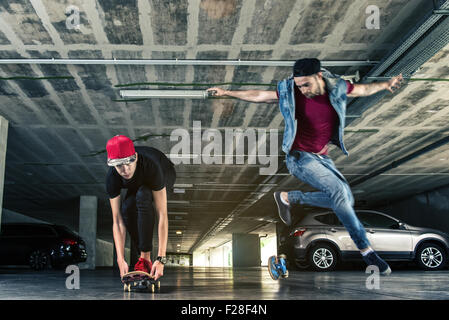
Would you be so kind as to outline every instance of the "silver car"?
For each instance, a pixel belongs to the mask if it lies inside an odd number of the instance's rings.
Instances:
[[[356,210],[356,214],[366,229],[368,239],[376,252],[387,261],[415,261],[423,270],[439,270],[446,266],[449,250],[449,235],[433,229],[414,227],[383,213],[369,210]],[[280,253],[286,253],[289,261],[294,263],[297,267],[302,269],[310,266],[316,271],[329,271],[334,269],[340,261],[361,260],[361,254],[350,237],[349,234],[333,212],[320,212],[306,215],[293,229],[289,229],[289,233],[280,236]]]

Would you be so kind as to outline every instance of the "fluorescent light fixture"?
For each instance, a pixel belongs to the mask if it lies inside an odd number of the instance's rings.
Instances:
[[[182,233],[182,231],[178,231],[180,230],[176,231],[177,236],[178,235],[181,235]]]
[[[444,10],[440,9],[442,10],[433,10],[433,14],[440,15],[449,15],[449,10]]]
[[[214,187],[218,186],[222,186],[229,187],[227,186],[238,187],[255,187],[262,186],[271,187],[275,187],[279,185],[275,183],[267,183],[253,184],[233,183],[224,183],[210,182],[206,182],[204,183],[199,183],[194,185],[199,186],[207,186],[209,187],[214,186]],[[175,186],[176,188],[176,183]]]
[[[185,189],[178,188],[174,188],[173,192],[177,194],[183,194],[185,193]]]
[[[190,203],[190,201],[174,200],[168,200],[168,202],[167,200],[168,204],[182,204],[189,205]]]
[[[193,184],[174,184],[174,187],[177,188],[192,188],[193,186]]]
[[[181,247],[181,245],[179,244],[177,244],[177,247]]]
[[[177,98],[182,99],[205,99],[211,96],[213,94],[209,91],[203,90],[120,90],[120,96],[123,98],[142,98],[177,99]]]

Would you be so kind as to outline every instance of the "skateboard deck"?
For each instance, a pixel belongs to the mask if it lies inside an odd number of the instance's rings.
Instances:
[[[141,271],[133,271],[125,274],[122,278],[122,282],[124,285],[124,291],[150,291],[154,293],[156,289],[160,289],[160,280],[156,280],[148,273]]]

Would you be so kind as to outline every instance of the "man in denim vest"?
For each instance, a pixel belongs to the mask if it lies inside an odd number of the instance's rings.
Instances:
[[[214,91],[216,96],[228,96],[251,102],[279,102],[280,111],[284,118],[285,126],[282,149],[286,154],[286,163],[289,173],[320,191],[305,193],[297,190],[288,192],[275,192],[274,197],[277,205],[280,218],[286,225],[292,225],[290,210],[292,204],[302,204],[332,209],[345,227],[368,265],[377,265],[381,274],[390,274],[391,270],[388,264],[373,251],[367,238],[365,230],[355,213],[353,208],[354,199],[348,183],[344,177],[337,169],[328,155],[329,143],[333,143],[341,149],[344,154],[348,155],[343,142],[347,97],[358,97],[372,95],[383,90],[393,92],[399,87],[402,80],[402,74],[387,81],[367,84],[353,84],[321,68],[319,59],[298,59],[294,65],[292,76],[277,83],[277,91],[250,90],[242,91],[229,91],[218,88],[211,88],[207,90]]]

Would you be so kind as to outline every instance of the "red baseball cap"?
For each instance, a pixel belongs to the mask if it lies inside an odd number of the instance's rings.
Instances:
[[[108,166],[115,166],[119,165],[128,164],[135,160],[135,153],[136,153],[133,142],[131,139],[123,135],[116,135],[108,141],[106,147],[108,158],[107,162]]]

